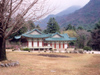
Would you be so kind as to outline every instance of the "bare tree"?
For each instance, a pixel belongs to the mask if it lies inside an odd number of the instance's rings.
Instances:
[[[83,48],[83,47],[87,46],[87,45],[91,39],[91,33],[86,31],[87,30],[80,30],[76,31],[77,33],[77,40],[76,44],[79,48]]]
[[[100,51],[100,20],[99,22],[95,24],[95,28],[92,32],[91,34],[92,38],[91,45],[93,49],[98,50]]]
[[[5,60],[7,60],[5,48],[5,43],[8,36],[16,32],[21,28],[22,28],[24,24],[23,25],[24,21],[28,20],[32,20],[34,21],[38,20],[52,11],[50,8],[50,5],[49,7],[45,6],[47,4],[47,0],[0,0],[0,61]]]

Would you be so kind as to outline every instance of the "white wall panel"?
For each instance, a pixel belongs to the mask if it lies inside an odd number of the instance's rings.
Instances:
[[[32,47],[32,41],[27,42],[29,43],[28,46],[31,47]]]
[[[42,41],[39,41],[39,46],[42,47]]]
[[[37,41],[34,41],[34,47],[37,47]]]
[[[65,44],[65,48],[69,47],[67,46],[69,45]]]

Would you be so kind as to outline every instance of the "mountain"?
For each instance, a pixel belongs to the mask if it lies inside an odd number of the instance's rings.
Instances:
[[[49,19],[53,17],[56,18],[56,20],[59,20],[61,16],[68,15],[72,13],[81,8],[80,6],[72,6],[59,13],[55,15],[50,15],[48,16],[44,19],[40,21],[36,22],[35,23],[35,24],[39,24],[42,29],[45,29],[47,25],[47,23],[49,20]],[[59,19],[57,19],[57,18],[58,18]]]
[[[39,21],[35,22],[35,25],[39,25],[41,29],[45,29],[47,25],[47,23],[51,17],[55,17],[55,15],[50,15],[46,17],[46,18]]]
[[[82,26],[86,29],[92,29],[94,27],[95,23],[97,23],[100,19],[100,0],[90,0],[86,5],[78,10],[76,9],[77,10],[69,14],[66,14],[69,12],[67,11],[68,9],[61,12],[59,14],[50,16],[41,21],[41,23],[39,23],[41,27],[45,27],[44,28],[46,27],[46,23],[47,23],[50,17],[55,17],[57,22],[58,22],[58,23],[62,28],[67,26],[69,24],[76,26],[76,27],[81,26]]]
[[[61,16],[68,15],[72,13],[81,8],[80,6],[72,6],[68,8],[61,12],[56,15],[57,16]]]
[[[97,23],[100,19],[100,0],[89,0],[91,1],[82,8],[78,10],[71,14],[62,16],[58,18],[59,20],[58,21],[61,26],[61,27],[65,27],[69,24],[71,24],[77,26],[82,26],[87,29],[93,28],[96,22]]]

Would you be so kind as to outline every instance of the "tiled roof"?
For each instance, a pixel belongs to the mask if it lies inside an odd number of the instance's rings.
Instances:
[[[43,38],[50,37],[50,35],[46,34],[48,35],[44,34],[36,35],[26,34],[22,34],[22,36],[32,38]]]
[[[15,36],[15,39],[20,39],[21,37],[21,36],[30,38],[47,38],[44,40],[49,41],[67,41],[76,40],[76,38],[72,37],[70,37],[66,34],[59,34],[58,32],[53,34],[45,34],[38,30],[38,29],[34,29],[31,31],[27,32],[24,34],[23,34],[20,36]],[[36,31],[40,33],[39,35],[38,35],[29,34],[34,31]],[[62,37],[60,37],[56,38],[58,37],[53,37],[54,35],[58,35]]]
[[[51,37],[52,38],[47,38],[44,40],[49,41],[69,41],[76,40],[76,38],[74,37],[70,37],[66,34],[59,34],[64,37],[59,38],[55,38]]]
[[[16,36],[13,38],[18,39],[22,38],[20,37],[22,36]]]
[[[62,37],[63,37],[60,33],[56,32],[57,33],[54,33],[50,36],[53,37],[54,35],[58,35]]]
[[[42,32],[37,29],[33,29],[33,30],[27,32],[24,34],[30,34],[31,32],[36,31],[40,33],[40,34],[44,34]]]
[[[34,38],[46,38],[51,36],[51,34],[45,34],[38,30],[38,29],[34,29],[25,33],[20,36],[16,36],[15,35],[15,39],[17,39],[21,38],[21,36],[23,37]],[[32,33],[34,31],[36,31],[40,33],[39,35],[33,35],[29,33]]]

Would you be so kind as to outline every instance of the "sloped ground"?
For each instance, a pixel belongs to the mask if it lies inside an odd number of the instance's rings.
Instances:
[[[37,53],[21,52],[7,52],[8,59],[11,60],[19,61],[20,62],[20,66],[13,67],[3,68],[0,67],[0,75],[100,75],[100,59],[99,61],[100,55],[86,54],[74,54],[58,53]]]
[[[76,37],[77,35],[77,33],[73,30],[68,30],[61,33],[66,33],[71,37]]]

